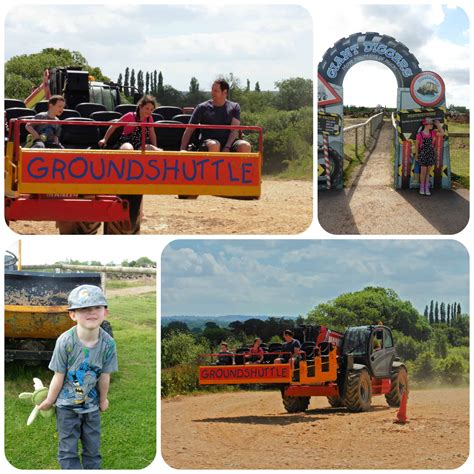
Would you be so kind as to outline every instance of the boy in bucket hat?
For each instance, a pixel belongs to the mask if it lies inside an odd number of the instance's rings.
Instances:
[[[77,324],[58,338],[49,367],[54,373],[46,399],[39,406],[39,410],[47,410],[55,403],[57,418],[58,444],[58,460],[62,469],[101,469],[100,443],[101,439],[100,422],[100,411],[107,411],[109,404],[107,397],[110,383],[110,374],[118,370],[115,340],[100,327],[108,313],[106,299],[100,287],[92,285],[83,285],[72,290],[68,298],[68,308],[71,319]],[[82,465],[78,452],[79,438],[82,444]]]

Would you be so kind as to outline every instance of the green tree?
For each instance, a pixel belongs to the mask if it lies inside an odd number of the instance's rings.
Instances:
[[[436,328],[433,333],[433,338],[432,336],[433,344],[433,349],[434,353],[437,358],[446,358],[448,354],[448,338],[444,331],[444,330]]]
[[[158,100],[159,100],[161,103],[164,92],[163,79],[163,77],[161,70],[158,75],[158,81],[156,95]]]
[[[150,94],[150,73],[148,72],[146,72],[145,88],[145,92],[146,94]]]
[[[94,70],[96,77],[100,69],[89,66],[83,55],[76,51],[71,51],[61,48],[45,48],[40,53],[26,54],[14,56],[5,63],[4,91],[5,97],[24,100],[32,91],[42,83],[44,71],[50,68],[71,66],[84,68],[90,72]],[[97,80],[102,80],[100,74]]]
[[[292,78],[276,82],[275,84],[279,91],[275,99],[276,108],[284,110],[295,110],[312,105],[313,101],[313,81],[310,79],[306,79],[299,77],[295,78]]]
[[[161,335],[161,339],[164,339],[168,337],[174,333],[181,332],[190,333],[189,327],[188,326],[185,322],[181,321],[171,321],[166,327],[162,328]]]
[[[407,361],[412,360],[416,360],[422,349],[422,344],[418,343],[415,339],[410,336],[407,336],[394,330],[395,345],[397,354],[402,360]]]
[[[443,324],[447,323],[446,322],[446,310],[445,303],[443,302],[441,302],[440,307],[440,322]]]
[[[428,313],[429,315],[428,305],[426,305],[424,312],[424,316],[428,321]]]
[[[145,87],[144,77],[143,72],[142,70],[139,70],[137,74],[137,88],[138,92],[140,95],[144,95]]]
[[[194,364],[198,363],[199,355],[209,353],[209,347],[205,344],[203,342],[197,343],[192,335],[184,332],[179,331],[177,332],[171,332],[166,339],[163,340],[161,344],[161,354],[162,368],[168,368],[183,364]]]
[[[259,82],[257,81],[255,84],[255,92],[261,92],[261,90]]]
[[[434,357],[432,353],[428,351],[423,351],[418,357],[415,361],[413,365],[413,374],[416,379],[422,381],[430,381],[434,379],[435,375],[435,370]]]
[[[436,301],[435,305],[434,318],[435,324],[439,324],[439,310],[438,301]]]
[[[430,303],[429,321],[429,322],[431,325],[434,324],[434,302],[432,299]]]
[[[419,340],[428,340],[430,333],[430,327],[424,318],[420,316],[410,302],[401,300],[393,290],[379,287],[367,287],[362,290],[343,294],[328,303],[320,304],[308,313],[308,320],[320,324],[336,329],[343,330],[350,326],[356,326],[374,324],[380,321],[405,335],[409,335]]]
[[[133,69],[131,70],[130,79],[130,94],[132,97],[136,90],[136,81],[135,70]]]
[[[467,368],[464,359],[459,355],[451,354],[445,358],[439,361],[437,369],[442,381],[451,384],[458,384],[462,383],[464,379],[467,374]]]
[[[127,97],[129,97],[131,96],[130,89],[130,71],[128,66],[125,70],[124,88],[124,92]]]

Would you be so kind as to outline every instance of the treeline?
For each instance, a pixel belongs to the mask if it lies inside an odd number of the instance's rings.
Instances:
[[[297,77],[279,80],[275,83],[276,91],[262,91],[258,81],[252,84],[248,78],[243,86],[239,78],[231,73],[223,77],[230,83],[229,99],[240,103],[242,112],[241,117],[242,125],[262,126],[264,133],[264,147],[263,174],[281,174],[285,177],[307,179],[312,179],[313,161],[313,80]],[[98,81],[110,82],[110,78],[104,75],[99,67],[91,66],[80,52],[63,49],[46,48],[39,53],[12,57],[5,64],[5,97],[24,100],[42,81],[44,69],[55,67],[81,67]],[[179,91],[165,82],[162,72],[155,70],[151,72],[136,71],[127,67],[117,79],[118,84],[123,87],[122,100],[133,102],[134,89],[139,94],[148,92],[155,96],[160,105],[173,105],[181,107],[194,107],[199,103],[210,98],[209,93],[202,90],[197,77],[191,77],[188,91]],[[258,135],[250,132],[246,137],[256,150],[258,146]]]
[[[441,302],[439,305],[437,300],[435,303],[432,299],[429,306],[429,309],[427,304],[424,311],[424,315],[428,320],[431,326],[432,325],[441,323],[449,326],[453,325],[456,319],[462,315],[460,303],[455,302],[446,304],[447,303]]]
[[[468,381],[469,367],[469,315],[458,313],[456,304],[456,318],[451,318],[449,327],[446,322],[431,325],[426,317],[418,312],[409,301],[402,301],[393,290],[379,287],[368,287],[359,291],[343,294],[331,301],[317,305],[305,317],[301,316],[295,319],[273,318],[266,320],[250,319],[244,322],[234,321],[224,328],[211,321],[203,327],[190,330],[185,323],[174,321],[162,328],[162,396],[198,390],[197,368],[200,362],[199,355],[217,352],[219,343],[226,340],[231,350],[248,345],[258,336],[266,343],[282,342],[281,336],[284,329],[289,328],[295,329],[304,324],[312,324],[323,325],[343,332],[347,327],[376,324],[381,321],[393,330],[397,353],[407,365],[411,380],[413,384],[439,383],[457,384]]]

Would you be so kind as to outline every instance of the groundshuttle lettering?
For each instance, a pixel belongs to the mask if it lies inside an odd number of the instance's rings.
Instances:
[[[105,183],[113,183],[144,184],[148,183],[179,184],[187,183],[192,184],[210,184],[245,185],[256,184],[258,173],[258,161],[250,158],[192,158],[188,155],[182,158],[168,157],[161,158],[151,157],[136,159],[117,156],[70,156],[66,158],[61,156],[37,156],[25,156],[22,177],[24,182]]]

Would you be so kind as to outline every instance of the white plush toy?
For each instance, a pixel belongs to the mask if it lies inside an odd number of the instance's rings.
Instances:
[[[28,392],[24,392],[19,395],[19,399],[26,399],[30,400],[35,406],[29,417],[27,421],[27,426],[31,425],[36,418],[39,412],[44,418],[50,418],[54,416],[55,412],[54,406],[47,410],[39,410],[39,406],[47,397],[48,392],[48,388],[44,386],[41,380],[37,378],[33,378],[34,386],[35,391],[32,393]]]

